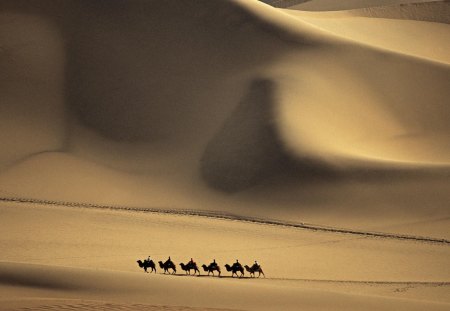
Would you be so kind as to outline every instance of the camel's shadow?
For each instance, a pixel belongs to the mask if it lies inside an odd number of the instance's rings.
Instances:
[[[161,275],[171,276],[184,277],[193,277],[208,278],[227,279],[255,279],[255,277],[244,276],[242,277],[224,276],[200,275],[179,274],[177,273],[173,274],[170,274],[158,273]]]

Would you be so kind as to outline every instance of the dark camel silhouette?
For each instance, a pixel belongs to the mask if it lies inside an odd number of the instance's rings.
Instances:
[[[237,278],[238,276],[237,272],[239,272],[242,274],[238,277],[243,277],[244,275],[244,268],[239,264],[236,263],[231,266],[228,264],[225,265],[227,271],[232,272],[232,277],[233,277],[235,273]]]
[[[161,269],[164,269],[164,275],[167,271],[168,274],[170,272],[167,270],[171,269],[173,270],[172,274],[175,274],[176,272],[176,267],[174,263],[170,260],[168,260],[164,263],[161,261],[158,262]]]
[[[255,277],[255,272],[259,272],[258,279],[262,273],[265,279],[265,275],[261,267],[261,266],[254,265],[251,267],[250,267],[247,265],[244,266],[247,271],[248,272],[249,272],[251,277]]]
[[[219,278],[221,274],[221,270],[220,268],[217,264],[215,265],[210,264],[208,267],[206,264],[203,264],[202,266],[205,272],[208,272],[208,276],[211,272],[212,273],[214,277],[214,271],[217,271],[218,273]]]
[[[194,276],[197,272],[200,276],[200,272],[198,268],[196,263],[190,262],[186,263],[188,264],[180,263],[181,268],[186,272],[187,275],[189,273],[190,275],[190,270],[194,270]]]
[[[144,261],[138,260],[137,261],[138,264],[140,268],[143,268],[146,273],[148,273],[147,269],[150,268],[151,268],[151,272],[155,272],[156,274],[156,270],[155,263],[154,264],[153,260],[149,260],[145,259]]]

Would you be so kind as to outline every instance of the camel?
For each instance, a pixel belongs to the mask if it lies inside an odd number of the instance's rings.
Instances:
[[[175,274],[176,272],[176,268],[175,264],[171,261],[170,262],[169,260],[164,263],[161,261],[158,262],[161,269],[164,269],[164,275],[167,271],[168,274],[170,272],[167,270],[171,269],[173,270],[172,274]]]
[[[242,274],[238,277],[243,277],[244,275],[244,271],[243,267],[239,264],[236,264],[236,263],[231,266],[228,264],[225,265],[227,271],[232,272],[232,277],[233,277],[235,273],[237,278],[238,276],[237,272],[239,272]]]
[[[194,275],[198,272],[199,276],[200,274],[200,272],[198,268],[196,263],[188,262],[190,263],[184,264],[185,263],[180,263],[181,268],[188,274],[188,272],[190,276],[190,270],[194,270]]]
[[[265,275],[261,267],[262,266],[258,266],[252,265],[254,266],[250,267],[247,265],[244,266],[248,273],[249,271],[250,275],[250,276],[255,277],[255,272],[259,272],[258,279],[262,273],[265,279]]]
[[[151,272],[155,272],[156,274],[156,270],[155,263],[154,264],[153,260],[148,260],[146,259],[142,262],[141,260],[137,260],[137,262],[140,268],[143,268],[146,273],[148,273],[147,269],[150,268],[151,268]]]
[[[217,271],[218,273],[219,278],[221,274],[221,270],[220,268],[217,264],[215,265],[210,264],[208,267],[206,264],[203,264],[202,266],[205,272],[208,272],[208,277],[210,273],[212,273],[214,277],[214,271]]]

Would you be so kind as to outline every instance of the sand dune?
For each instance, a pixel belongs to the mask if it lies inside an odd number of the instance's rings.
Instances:
[[[295,9],[307,10],[312,11],[329,11],[348,10],[362,8],[369,8],[386,6],[402,4],[417,3],[422,3],[433,2],[437,0],[344,0],[340,1],[326,0],[288,0],[284,1],[282,0],[277,2],[283,7],[287,7]]]
[[[32,123],[15,117],[22,106],[11,96],[6,103],[12,112],[1,114],[10,124],[5,135],[6,152],[2,156],[1,192],[6,196],[64,200],[137,206],[154,205],[176,208],[227,210],[272,216],[277,213],[270,209],[303,209],[298,217],[317,223],[323,221],[322,212],[312,213],[313,208],[344,207],[354,211],[354,198],[374,214],[396,217],[397,210],[409,210],[413,217],[430,213],[428,201],[439,183],[439,195],[433,195],[433,218],[448,215],[446,195],[449,157],[448,140],[448,68],[447,25],[409,21],[392,21],[376,19],[318,17],[294,11],[280,11],[256,2],[207,2],[196,5],[173,3],[166,4],[133,2],[125,8],[108,4],[108,14],[100,14],[105,8],[105,2],[68,2],[67,6],[57,8],[44,4],[38,7],[27,6],[27,12],[35,10],[40,15],[20,14],[27,2],[22,1],[3,9],[10,28],[40,25],[48,43],[43,55],[59,54],[65,61],[65,98],[56,97],[53,91],[39,92],[44,106],[30,97],[26,102],[53,111],[58,114],[43,114],[42,122],[51,125],[63,121],[61,129],[55,128],[43,136],[55,143],[49,145],[30,135]],[[23,79],[11,80],[15,96],[23,95]],[[48,81],[47,75],[39,66],[34,73],[36,81]],[[64,52],[52,43],[62,36],[67,37]],[[6,61],[6,69],[19,72],[23,64]],[[24,132],[31,142],[22,139],[18,149],[15,133]],[[72,12],[66,24],[59,20],[66,11]],[[18,31],[15,40],[28,40],[23,32]],[[404,197],[412,188],[414,201]],[[243,193],[236,196],[227,195],[223,190]],[[60,111],[53,109],[54,102],[59,103]],[[188,35],[179,32],[180,24]]]
[[[363,16],[381,18],[416,20],[449,24],[450,22],[449,15],[450,17],[450,3],[447,1],[436,1],[434,2],[404,4],[396,6],[392,6],[369,8],[365,8],[358,10],[350,10],[349,14],[357,16]]]
[[[339,9],[363,9],[334,12],[307,12],[295,9],[314,5],[322,11],[332,2],[315,0],[289,9],[277,9],[255,0],[213,1],[39,1],[19,0],[0,3],[0,180],[1,214],[0,297],[5,308],[102,308],[132,308],[167,306],[173,310],[203,308],[259,310],[338,309],[415,310],[448,308],[448,246],[428,243],[348,236],[340,232],[272,226],[266,220],[254,225],[249,220],[262,219],[385,234],[419,236],[436,240],[449,240],[450,114],[448,103],[450,92],[449,26],[443,16],[448,2],[404,5],[410,1],[389,1],[390,6],[374,8],[388,1],[345,1]],[[205,262],[215,255],[232,262],[238,250],[243,261],[261,260],[271,273],[267,280],[242,280],[151,276],[137,273],[136,256],[147,256],[149,249],[154,256],[193,256]],[[109,205],[136,209],[180,212],[168,215],[96,210],[69,209],[70,202],[83,206]],[[66,207],[5,203],[10,198],[67,202]],[[227,219],[197,218],[200,211],[209,215],[235,215]],[[291,269],[279,266],[280,259]],[[195,211],[187,217],[182,210]]]

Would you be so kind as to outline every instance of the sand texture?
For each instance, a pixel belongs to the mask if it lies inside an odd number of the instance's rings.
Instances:
[[[301,1],[270,5],[254,0],[188,0],[184,1],[104,0],[51,1],[13,0],[0,3],[0,310],[448,310],[450,306],[450,48],[449,1]],[[193,257],[200,265],[216,259],[222,267],[222,277],[186,276],[179,265]],[[171,256],[177,264],[177,275],[145,274],[135,261],[150,256],[161,261]],[[258,259],[267,278],[232,278],[222,265],[238,260],[249,265]]]

